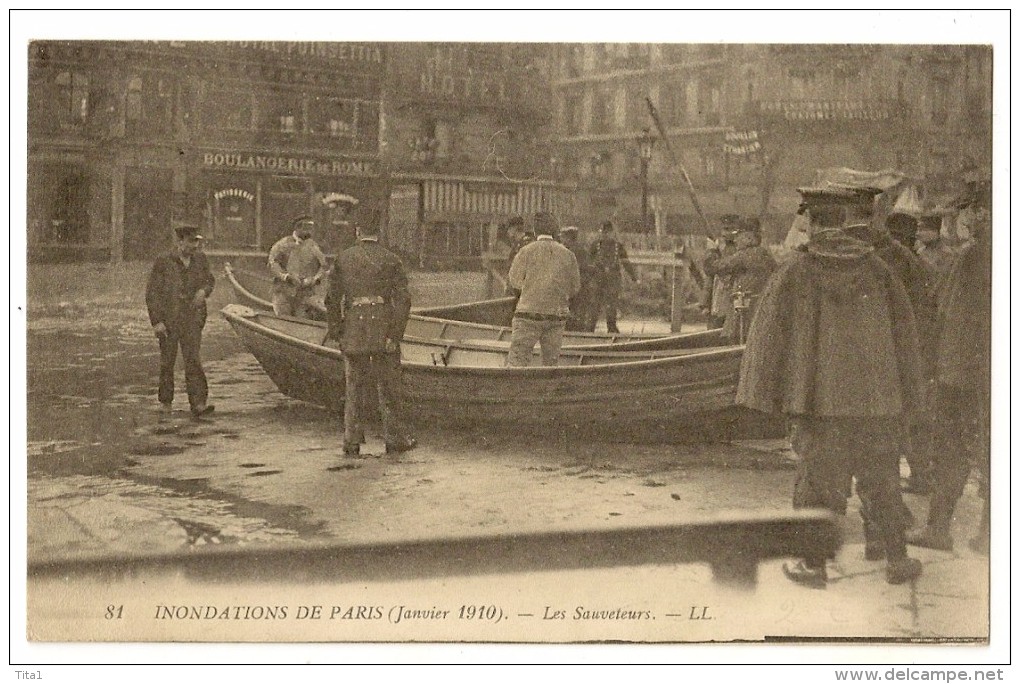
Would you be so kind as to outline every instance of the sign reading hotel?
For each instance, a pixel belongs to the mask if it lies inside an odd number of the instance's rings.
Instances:
[[[204,152],[202,158],[204,167],[220,169],[237,169],[258,171],[262,170],[285,174],[341,176],[372,176],[377,174],[375,163],[371,160],[341,159],[322,159],[307,157],[298,157],[230,152]]]

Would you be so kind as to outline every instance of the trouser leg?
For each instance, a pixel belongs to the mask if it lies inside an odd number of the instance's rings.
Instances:
[[[850,475],[847,467],[845,449],[841,439],[845,430],[841,430],[838,422],[812,418],[799,418],[791,422],[791,442],[793,449],[800,459],[793,494],[793,505],[794,509],[811,508],[823,508],[839,515],[845,515],[850,485]],[[820,555],[807,555],[803,563],[810,568],[824,568],[825,558]]]
[[[560,322],[543,322],[539,342],[541,350],[543,365],[548,366],[553,366],[557,365],[562,343],[562,339],[564,331],[564,324]]]
[[[509,351],[506,365],[514,367],[525,367],[530,365],[535,345],[539,340],[541,332],[538,321],[534,321],[514,316],[512,323],[511,336]]]
[[[899,457],[905,443],[904,426],[898,418],[852,420],[848,441],[851,465],[856,481],[857,492],[862,504],[862,515],[865,519],[865,530],[871,541],[881,541],[888,562],[895,563],[906,558],[906,540],[905,533],[909,523],[899,484]]]
[[[174,397],[174,372],[179,342],[179,336],[176,331],[169,331],[159,339],[160,359],[158,394],[159,403],[171,404]]]
[[[968,403],[976,398],[941,387],[937,399],[938,417],[935,434],[933,454],[933,483],[928,518],[928,528],[941,533],[948,533],[956,505],[963,493],[971,468],[971,461],[967,446],[967,435],[974,410]]]
[[[363,434],[362,420],[363,402],[360,397],[364,392],[364,386],[370,375],[370,362],[369,357],[362,355],[345,356],[345,387],[343,448],[345,452],[357,452],[360,448],[361,438]]]
[[[293,298],[285,292],[281,291],[274,291],[272,301],[274,313],[278,316],[294,316],[294,305]]]
[[[399,352],[391,354],[381,354],[373,359],[373,371],[375,375],[380,415],[382,423],[384,440],[386,444],[396,444],[406,441],[408,432],[403,414],[403,400],[400,358]]]
[[[607,328],[607,332],[612,333],[619,333],[619,329],[617,323],[618,303],[620,293],[618,287],[610,287],[606,294],[605,305]]]
[[[202,367],[200,353],[201,347],[202,327],[198,321],[190,321],[183,326],[180,337],[180,346],[185,365],[186,387],[191,408],[201,407],[206,404],[208,396],[208,385],[206,376]]]

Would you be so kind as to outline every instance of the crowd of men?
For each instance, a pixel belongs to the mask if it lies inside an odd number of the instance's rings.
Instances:
[[[808,241],[779,264],[762,242],[759,222],[729,217],[719,238],[711,241],[701,268],[707,276],[705,312],[731,343],[745,343],[736,404],[788,418],[790,442],[800,461],[792,500],[795,507],[822,507],[842,515],[852,492],[860,498],[867,560],[886,560],[886,579],[895,585],[919,577],[922,564],[907,556],[907,544],[951,551],[953,514],[974,464],[978,467],[985,504],[971,548],[987,553],[989,528],[990,232],[987,192],[973,192],[972,205],[980,209],[968,247],[953,261],[918,256],[917,221],[908,215],[878,216],[874,208],[878,189],[844,186],[802,189],[801,211],[809,220]],[[364,440],[364,397],[370,391],[378,397],[387,453],[400,453],[417,445],[399,414],[400,345],[410,310],[407,274],[399,258],[379,243],[379,226],[373,220],[358,226],[357,243],[340,252],[331,270],[314,239],[312,218],[303,215],[270,251],[269,268],[274,278],[274,308],[278,315],[304,315],[315,285],[328,276],[327,323],[344,356],[346,387],[343,451],[356,457]],[[603,316],[609,333],[618,332],[617,311],[624,272],[637,282],[638,275],[609,220],[589,246],[581,241],[577,227],[560,228],[552,214],[539,211],[530,227],[518,216],[508,223],[510,291],[517,297],[507,364],[512,367],[531,365],[535,346],[539,344],[543,365],[556,365],[564,330],[592,331]],[[187,395],[192,413],[199,417],[213,411],[199,355],[206,300],[215,286],[196,226],[179,226],[173,252],[155,261],[145,293],[150,319],[161,349],[159,400],[168,413],[174,396],[173,371],[178,349],[184,354]],[[913,531],[900,484],[900,456],[906,456],[911,470],[905,491],[931,495],[926,525]],[[827,584],[826,558],[808,557],[783,568],[790,580],[819,589]]]

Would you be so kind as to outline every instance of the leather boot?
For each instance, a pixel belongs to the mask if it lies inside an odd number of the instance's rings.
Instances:
[[[909,531],[905,537],[908,544],[920,547],[950,552],[953,548],[953,542],[950,532],[954,504],[938,493],[932,496],[930,504],[927,524],[923,529]]]
[[[827,573],[824,560],[820,561],[816,559],[805,559],[792,564],[788,563],[784,563],[782,567],[784,574],[792,581],[811,588],[820,589],[824,589],[827,585]]]

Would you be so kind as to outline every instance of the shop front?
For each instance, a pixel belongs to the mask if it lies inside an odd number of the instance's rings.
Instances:
[[[558,216],[569,208],[569,195],[549,182],[512,182],[504,179],[421,176],[395,176],[389,215],[398,249],[406,254],[413,254],[421,268],[475,268],[480,265],[484,254],[492,248],[499,228],[517,214],[530,222],[537,211],[548,211]],[[411,208],[417,209],[416,224],[411,223]]]
[[[317,240],[327,254],[334,254],[354,243],[354,227],[360,221],[381,221],[380,209],[384,204],[385,188],[379,177],[377,160],[372,159],[336,158],[283,155],[255,151],[215,149],[199,151],[193,195],[202,201],[207,251],[214,253],[266,253],[277,240],[291,232],[293,219],[305,215],[313,216],[318,226]],[[329,204],[325,201],[331,195],[343,195],[357,200],[352,209],[349,203]]]

